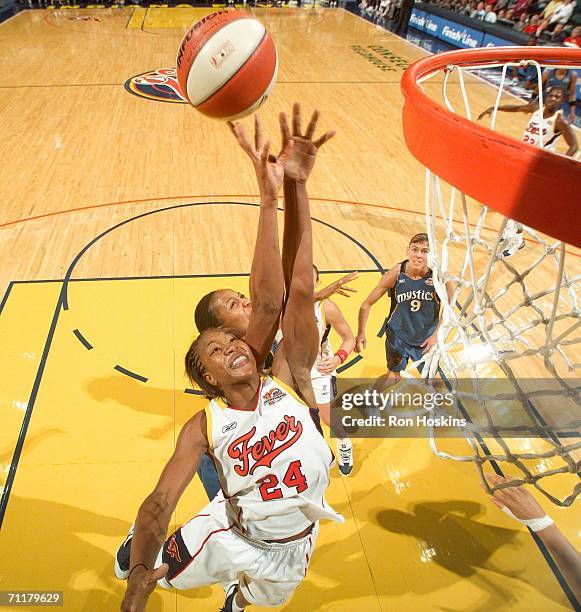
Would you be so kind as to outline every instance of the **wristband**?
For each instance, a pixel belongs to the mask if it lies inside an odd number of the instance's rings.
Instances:
[[[540,531],[554,524],[554,521],[547,515],[539,518],[529,519],[521,519],[517,517],[512,513],[510,509],[504,506],[500,509],[504,512],[511,517],[520,522],[529,528],[534,532]]]
[[[341,364],[345,362],[348,356],[348,353],[345,351],[341,349],[335,353],[335,356],[339,358],[341,363]]]
[[[127,578],[128,581],[131,576],[132,572],[138,567],[141,566],[145,567],[146,570],[150,570],[149,569],[144,563],[136,563],[131,569]]]

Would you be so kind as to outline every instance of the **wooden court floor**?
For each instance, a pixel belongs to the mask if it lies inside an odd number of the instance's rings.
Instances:
[[[118,610],[124,587],[112,574],[114,553],[171,452],[181,426],[203,403],[188,392],[181,360],[195,329],[191,314],[199,296],[221,286],[246,291],[257,217],[255,184],[252,170],[224,125],[204,119],[186,105],[150,100],[131,95],[123,86],[129,78],[153,70],[173,67],[180,37],[189,25],[209,11],[202,9],[126,9],[27,11],[0,25],[0,294],[0,484],[3,490],[0,538],[0,590],[63,590],[66,611]],[[343,526],[324,524],[308,576],[284,611],[319,611],[498,610],[565,610],[573,607],[532,536],[488,503],[473,466],[435,458],[425,439],[360,440],[354,440],[356,468],[348,480],[333,472],[328,501],[347,518]],[[356,297],[336,300],[354,327],[359,303],[379,279],[381,270],[402,259],[410,236],[423,230],[423,168],[407,153],[401,132],[400,78],[406,66],[424,51],[340,9],[261,9],[254,11],[272,33],[280,54],[279,81],[261,116],[276,143],[277,113],[299,99],[306,112],[320,108],[322,129],[337,128],[337,136],[322,150],[309,186],[315,237],[315,259],[327,282],[347,270],[360,270]],[[151,598],[150,610],[218,610],[224,599],[219,587],[184,593],[156,592]],[[384,372],[383,340],[376,336],[389,305],[375,306],[368,326],[369,348],[349,375],[375,377]],[[206,503],[196,477],[178,506],[172,527],[186,521]],[[541,500],[563,531],[579,548],[578,509],[554,509]],[[470,90],[478,107],[491,105],[496,91],[482,81],[473,80]],[[518,137],[525,122],[504,117],[502,128]],[[467,452],[463,441],[452,441],[448,450]]]

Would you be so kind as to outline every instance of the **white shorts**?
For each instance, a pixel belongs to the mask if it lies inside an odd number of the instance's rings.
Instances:
[[[163,588],[192,589],[211,584],[220,583],[225,588],[234,581],[239,581],[241,593],[248,602],[259,606],[274,607],[284,604],[291,596],[306,574],[318,532],[318,522],[314,525],[311,533],[303,538],[284,544],[255,541],[242,536],[228,521],[225,510],[225,500],[219,493],[201,512],[168,538],[158,556],[155,567],[167,562],[170,568],[166,577],[158,582]]]
[[[317,404],[324,404],[332,402],[336,395],[336,377],[332,375],[330,376],[320,376],[312,379],[312,384]]]

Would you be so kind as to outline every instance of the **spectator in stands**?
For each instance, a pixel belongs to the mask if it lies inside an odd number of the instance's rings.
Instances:
[[[568,119],[571,123],[575,123],[576,115],[575,111],[576,105],[577,73],[572,70],[560,68],[545,70],[542,77],[543,91],[547,90],[554,87],[560,87],[565,93],[565,100],[569,106],[569,110]],[[578,28],[580,32],[581,34],[581,28]]]
[[[514,23],[516,19],[514,14],[514,10],[512,8],[508,8],[506,14],[506,20],[511,23],[511,27]]]
[[[498,11],[497,18],[497,23],[504,25],[507,23],[506,14],[507,13],[506,9],[503,8]]]
[[[563,41],[564,46],[581,48],[581,26],[576,26],[572,31],[570,36]],[[556,25],[561,25],[560,23]]]
[[[544,32],[543,38],[549,42],[554,45],[558,45],[562,44],[567,37],[566,31],[564,30],[565,26],[563,24],[557,23],[551,32]]]
[[[484,18],[485,14],[485,7],[484,2],[480,1],[477,5],[476,10],[472,11],[470,15],[471,18],[473,18],[481,20]]]
[[[513,8],[515,16],[518,18],[523,14],[526,16],[530,4],[531,4],[532,0],[519,0],[510,8]]]
[[[464,11],[464,15],[468,16],[469,18],[472,14],[472,13],[477,11],[477,3],[476,1],[472,1],[465,7]]]
[[[522,31],[527,34],[531,35],[535,35],[540,26],[540,18],[538,14],[531,17],[527,25]]]
[[[517,31],[522,32],[525,28],[527,25],[527,17],[526,13],[521,13],[519,17],[519,21],[514,24],[513,29]]]
[[[488,23],[495,23],[497,20],[497,15],[493,10],[493,8],[491,4],[487,4],[485,9],[485,13],[483,17],[483,20]]]
[[[575,2],[572,0],[563,0],[562,4],[557,7],[554,11],[549,19],[549,24],[548,29],[552,29],[551,25],[559,23],[565,25],[568,21],[572,15],[575,8]]]
[[[556,9],[557,8],[563,3],[563,0],[551,0],[544,9],[541,15],[543,19],[549,19],[550,17]]]

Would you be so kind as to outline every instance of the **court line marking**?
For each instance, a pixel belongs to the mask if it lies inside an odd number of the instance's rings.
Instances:
[[[125,368],[118,364],[116,365],[115,365],[114,369],[125,375],[145,383],[148,381],[148,378]]]
[[[4,24],[25,12],[25,11],[29,9],[20,9],[19,12],[18,12],[11,16],[1,22],[0,21],[0,25],[4,25]]]
[[[259,207],[259,204],[230,202],[225,203],[207,202],[199,202],[172,206],[143,213],[116,225],[101,234],[87,244],[73,260],[62,283],[45,344],[35,378],[15,448],[13,454],[8,473],[0,500],[0,533],[2,528],[7,507],[29,426],[33,411],[55,333],[60,314],[65,308],[67,301],[66,289],[72,272],[76,264],[87,250],[100,238],[127,222],[138,219],[153,213],[191,206],[215,204],[229,204]],[[337,231],[361,247],[382,272],[383,270],[380,263],[366,247],[341,230],[324,221],[313,219],[316,221]],[[115,369],[129,376],[136,374],[118,365]],[[7,302],[7,297],[3,302]]]
[[[81,343],[87,350],[91,350],[94,348],[78,329],[74,329],[73,333]]]
[[[1,315],[12,289],[15,283],[14,281],[10,281],[6,289],[2,299],[0,303],[0,315]]]
[[[87,250],[102,237],[128,222],[159,212],[190,206],[195,206],[212,204],[231,205],[241,205],[259,207],[259,204],[251,203],[223,202],[200,202],[172,206],[147,212],[122,222],[103,232],[84,247],[71,263],[63,281],[37,372],[19,435],[0,500],[0,532],[2,527],[11,491],[36,400],[61,311],[68,309],[67,298],[67,286],[75,266]],[[545,559],[566,596],[575,609],[578,603],[572,591],[544,545],[538,536],[529,530],[539,550]],[[378,271],[383,273],[384,269],[376,258],[360,243],[346,233],[326,222],[313,218],[313,220],[337,231],[361,247],[378,267]],[[503,475],[501,468],[496,462],[491,461],[490,464],[499,475]],[[115,366],[117,370],[133,377],[141,376],[128,371],[123,372],[122,366]],[[3,301],[4,305],[7,300],[6,295]]]
[[[114,206],[141,204],[152,202],[160,202],[166,200],[174,200],[208,198],[254,198],[259,199],[259,194],[213,194],[207,195],[165,196],[146,198],[105,203],[74,208],[66,210],[52,212],[11,221],[0,224],[0,228],[16,225],[50,217],[78,212],[81,212]],[[325,198],[309,196],[310,201],[326,203],[331,203],[361,206],[383,210],[388,210],[402,214],[410,214],[419,215],[425,218],[425,211],[421,210],[406,209],[393,206],[348,200],[344,200],[333,198]],[[566,253],[573,257],[581,257],[581,250],[579,253],[569,250],[570,245],[567,245]],[[496,230],[487,226],[483,226],[484,230],[490,231],[495,233]],[[470,227],[476,227],[475,223],[469,223]],[[438,213],[437,218],[442,219]],[[453,221],[456,223],[461,223],[461,221]]]

